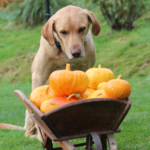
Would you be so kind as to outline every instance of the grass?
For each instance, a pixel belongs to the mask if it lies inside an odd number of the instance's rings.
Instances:
[[[6,82],[6,81],[11,82],[26,82],[31,81],[30,69],[31,63],[36,52],[39,46],[40,34],[41,27],[39,25],[39,27],[32,29],[16,29],[8,31],[7,29],[3,29],[2,32],[0,32],[0,36],[4,38],[1,38],[0,41],[0,65],[0,80]],[[5,24],[0,26],[0,29],[2,29],[2,28]],[[26,72],[22,71],[24,70],[28,70]],[[31,38],[32,35],[34,35],[35,36]],[[13,63],[13,67],[12,65]]]
[[[120,74],[131,83],[132,90],[131,97],[132,106],[129,112],[120,127],[122,131],[119,133],[115,134],[117,145],[119,150],[150,150],[150,136],[149,132],[150,124],[150,86],[150,55],[149,51],[150,43],[150,35],[149,37],[150,30],[149,26],[150,22],[150,12],[148,12],[134,23],[134,28],[131,32],[123,30],[119,32],[112,31],[101,16],[98,16],[102,29],[100,35],[96,37],[93,36],[96,48],[97,56],[97,60],[95,66],[96,68],[100,63],[104,67],[110,68],[114,72],[116,77]],[[21,101],[13,94],[14,89],[18,89],[25,93],[29,99],[29,97],[31,90],[31,75],[30,71],[32,61],[38,48],[39,48],[42,25],[32,28],[25,29],[19,26],[14,26],[12,22],[8,23],[0,19],[0,42],[0,122],[12,124],[24,127],[25,112],[25,108]],[[0,149],[5,150],[18,150],[22,149],[25,150],[42,149],[41,143],[36,139],[32,139],[24,136],[25,131],[13,130],[0,130]],[[71,140],[72,143],[84,141],[86,139]],[[83,150],[83,147],[77,149]]]
[[[99,38],[94,37],[94,40],[96,44],[97,54],[97,58],[96,67],[101,62],[102,66],[110,68],[114,71],[116,75],[122,74],[125,78],[133,78],[138,77],[149,76],[150,56],[149,50],[150,44],[148,41],[150,41],[150,37],[149,35],[150,29],[149,27],[150,19],[148,19],[150,16],[149,12],[148,14],[137,20],[134,25],[134,29],[131,32],[123,30],[120,32],[115,32],[111,31],[108,27],[104,21],[102,24],[102,31]],[[148,24],[144,24],[147,22]]]
[[[121,132],[120,133],[116,133],[115,136],[117,144],[119,150],[149,150],[150,148],[150,136],[149,132],[150,124],[150,110],[149,112],[150,104],[150,98],[149,100],[150,94],[149,90],[150,84],[150,78],[144,78],[140,79],[131,79],[127,80],[130,82],[132,88],[132,92],[130,97],[131,99],[132,104],[131,108],[129,112],[122,123],[120,127],[121,128]],[[1,94],[0,103],[0,122],[13,124],[15,125],[22,126],[23,128],[24,124],[25,112],[25,108],[21,101],[15,96],[14,97],[13,91],[17,89],[18,89],[25,93],[28,98],[31,91],[31,85],[30,83],[11,84],[7,83],[5,84],[1,84],[0,87],[0,96]],[[0,138],[1,136],[0,145],[0,149],[5,150],[18,150],[22,149],[25,150],[42,149],[42,147],[41,142],[36,139],[30,139],[29,137],[25,137],[24,135],[25,131],[13,130],[0,130]],[[78,139],[70,141],[73,143],[82,142],[86,140],[84,139]],[[83,146],[77,149],[79,150],[83,150]],[[56,143],[55,146],[57,146]]]
[[[150,68],[150,56],[149,49],[150,45],[149,40],[150,42],[150,35],[149,37],[150,30],[149,26],[150,22],[150,12],[146,12],[148,13],[144,15],[134,23],[134,28],[131,32],[123,30],[119,32],[112,31],[101,16],[99,18],[102,29],[100,35],[96,37],[94,35],[93,38],[95,43],[97,55],[97,60],[95,66],[96,68],[100,63],[103,67],[107,67],[112,69],[116,78],[120,74],[122,74],[123,78],[127,79],[127,78],[150,77],[149,66]],[[0,31],[1,29],[0,36],[4,38],[0,38],[0,78],[0,82],[8,82],[12,83],[17,82],[31,82],[30,67],[35,54],[39,47],[41,34],[42,25],[36,26],[38,27],[24,29],[19,27],[19,28],[15,27],[14,28],[12,24],[12,30],[7,24],[0,20]]]
[[[150,84],[150,80],[148,77],[147,79],[129,80],[129,81],[131,84],[132,89],[132,93],[130,97],[131,99],[132,105],[131,109],[128,114],[128,115],[123,122],[121,126],[122,133],[121,131],[120,135],[116,133],[116,140],[118,144],[119,142],[119,147],[121,147],[117,149],[123,149],[134,150],[132,149],[139,150],[146,150],[150,149],[150,144],[148,141],[150,140],[150,136],[148,131],[150,126],[150,113],[149,109],[150,103],[149,98],[150,94],[149,90]]]

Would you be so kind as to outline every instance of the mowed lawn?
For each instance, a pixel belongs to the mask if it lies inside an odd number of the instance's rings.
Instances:
[[[94,67],[97,67],[99,63],[104,67],[110,68],[114,72],[116,78],[120,73],[123,79],[127,80],[131,83],[132,92],[130,96],[132,104],[131,108],[120,127],[122,132],[115,134],[118,150],[150,150],[150,79],[150,30],[150,11],[134,22],[134,29],[131,31],[127,31],[123,30],[119,32],[112,31],[110,28],[101,16],[99,18],[102,30],[99,36],[93,36],[96,48],[97,56],[97,60]],[[7,123],[24,127],[25,113],[25,108],[21,101],[13,93],[16,89],[20,90],[29,98],[31,90],[31,64],[34,56],[39,47],[42,25],[32,28],[23,29],[18,27],[14,27],[10,24],[6,25],[2,19],[0,19],[0,123]],[[0,150],[42,150],[42,143],[36,139],[32,139],[24,136],[25,131],[13,130],[0,130]],[[73,143],[77,143],[85,141],[85,139],[76,139],[71,141]],[[84,150],[82,146],[79,150]]]
[[[129,112],[122,123],[120,127],[121,128],[121,132],[120,133],[116,133],[115,136],[117,144],[119,150],[149,150],[150,148],[150,131],[149,133],[150,125],[150,93],[149,89],[150,85],[150,78],[145,78],[141,79],[133,79],[128,80],[130,83],[132,88],[132,92],[130,96],[132,104],[131,108]],[[0,87],[0,123],[8,123],[24,127],[25,112],[25,108],[21,101],[13,94],[14,90],[18,89],[22,91],[29,99],[29,97],[31,90],[31,83],[28,83],[24,84],[1,84]],[[29,137],[25,137],[24,135],[25,131],[13,130],[0,130],[0,150],[30,150],[37,149],[41,150],[42,148],[41,142],[36,139],[30,139]],[[85,139],[76,139],[71,141],[73,143],[77,143],[85,141]],[[85,148],[81,147],[80,146],[79,150],[83,150]]]

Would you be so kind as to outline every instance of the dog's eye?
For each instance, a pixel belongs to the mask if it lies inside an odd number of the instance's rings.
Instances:
[[[60,31],[61,34],[66,35],[68,33],[65,31]]]
[[[79,29],[78,32],[80,33],[84,31],[85,29],[85,27],[83,27]]]

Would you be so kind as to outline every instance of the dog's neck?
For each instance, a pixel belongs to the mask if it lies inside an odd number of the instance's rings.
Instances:
[[[62,50],[61,46],[59,41],[54,37],[55,43],[55,44],[59,50]]]

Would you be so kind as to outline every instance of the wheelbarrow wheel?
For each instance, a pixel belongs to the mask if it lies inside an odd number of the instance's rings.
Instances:
[[[103,150],[101,140],[99,136],[96,132],[91,132],[87,135],[86,140],[86,150],[93,150],[92,147],[92,143],[93,145],[92,139],[93,139],[96,149],[97,150]]]

